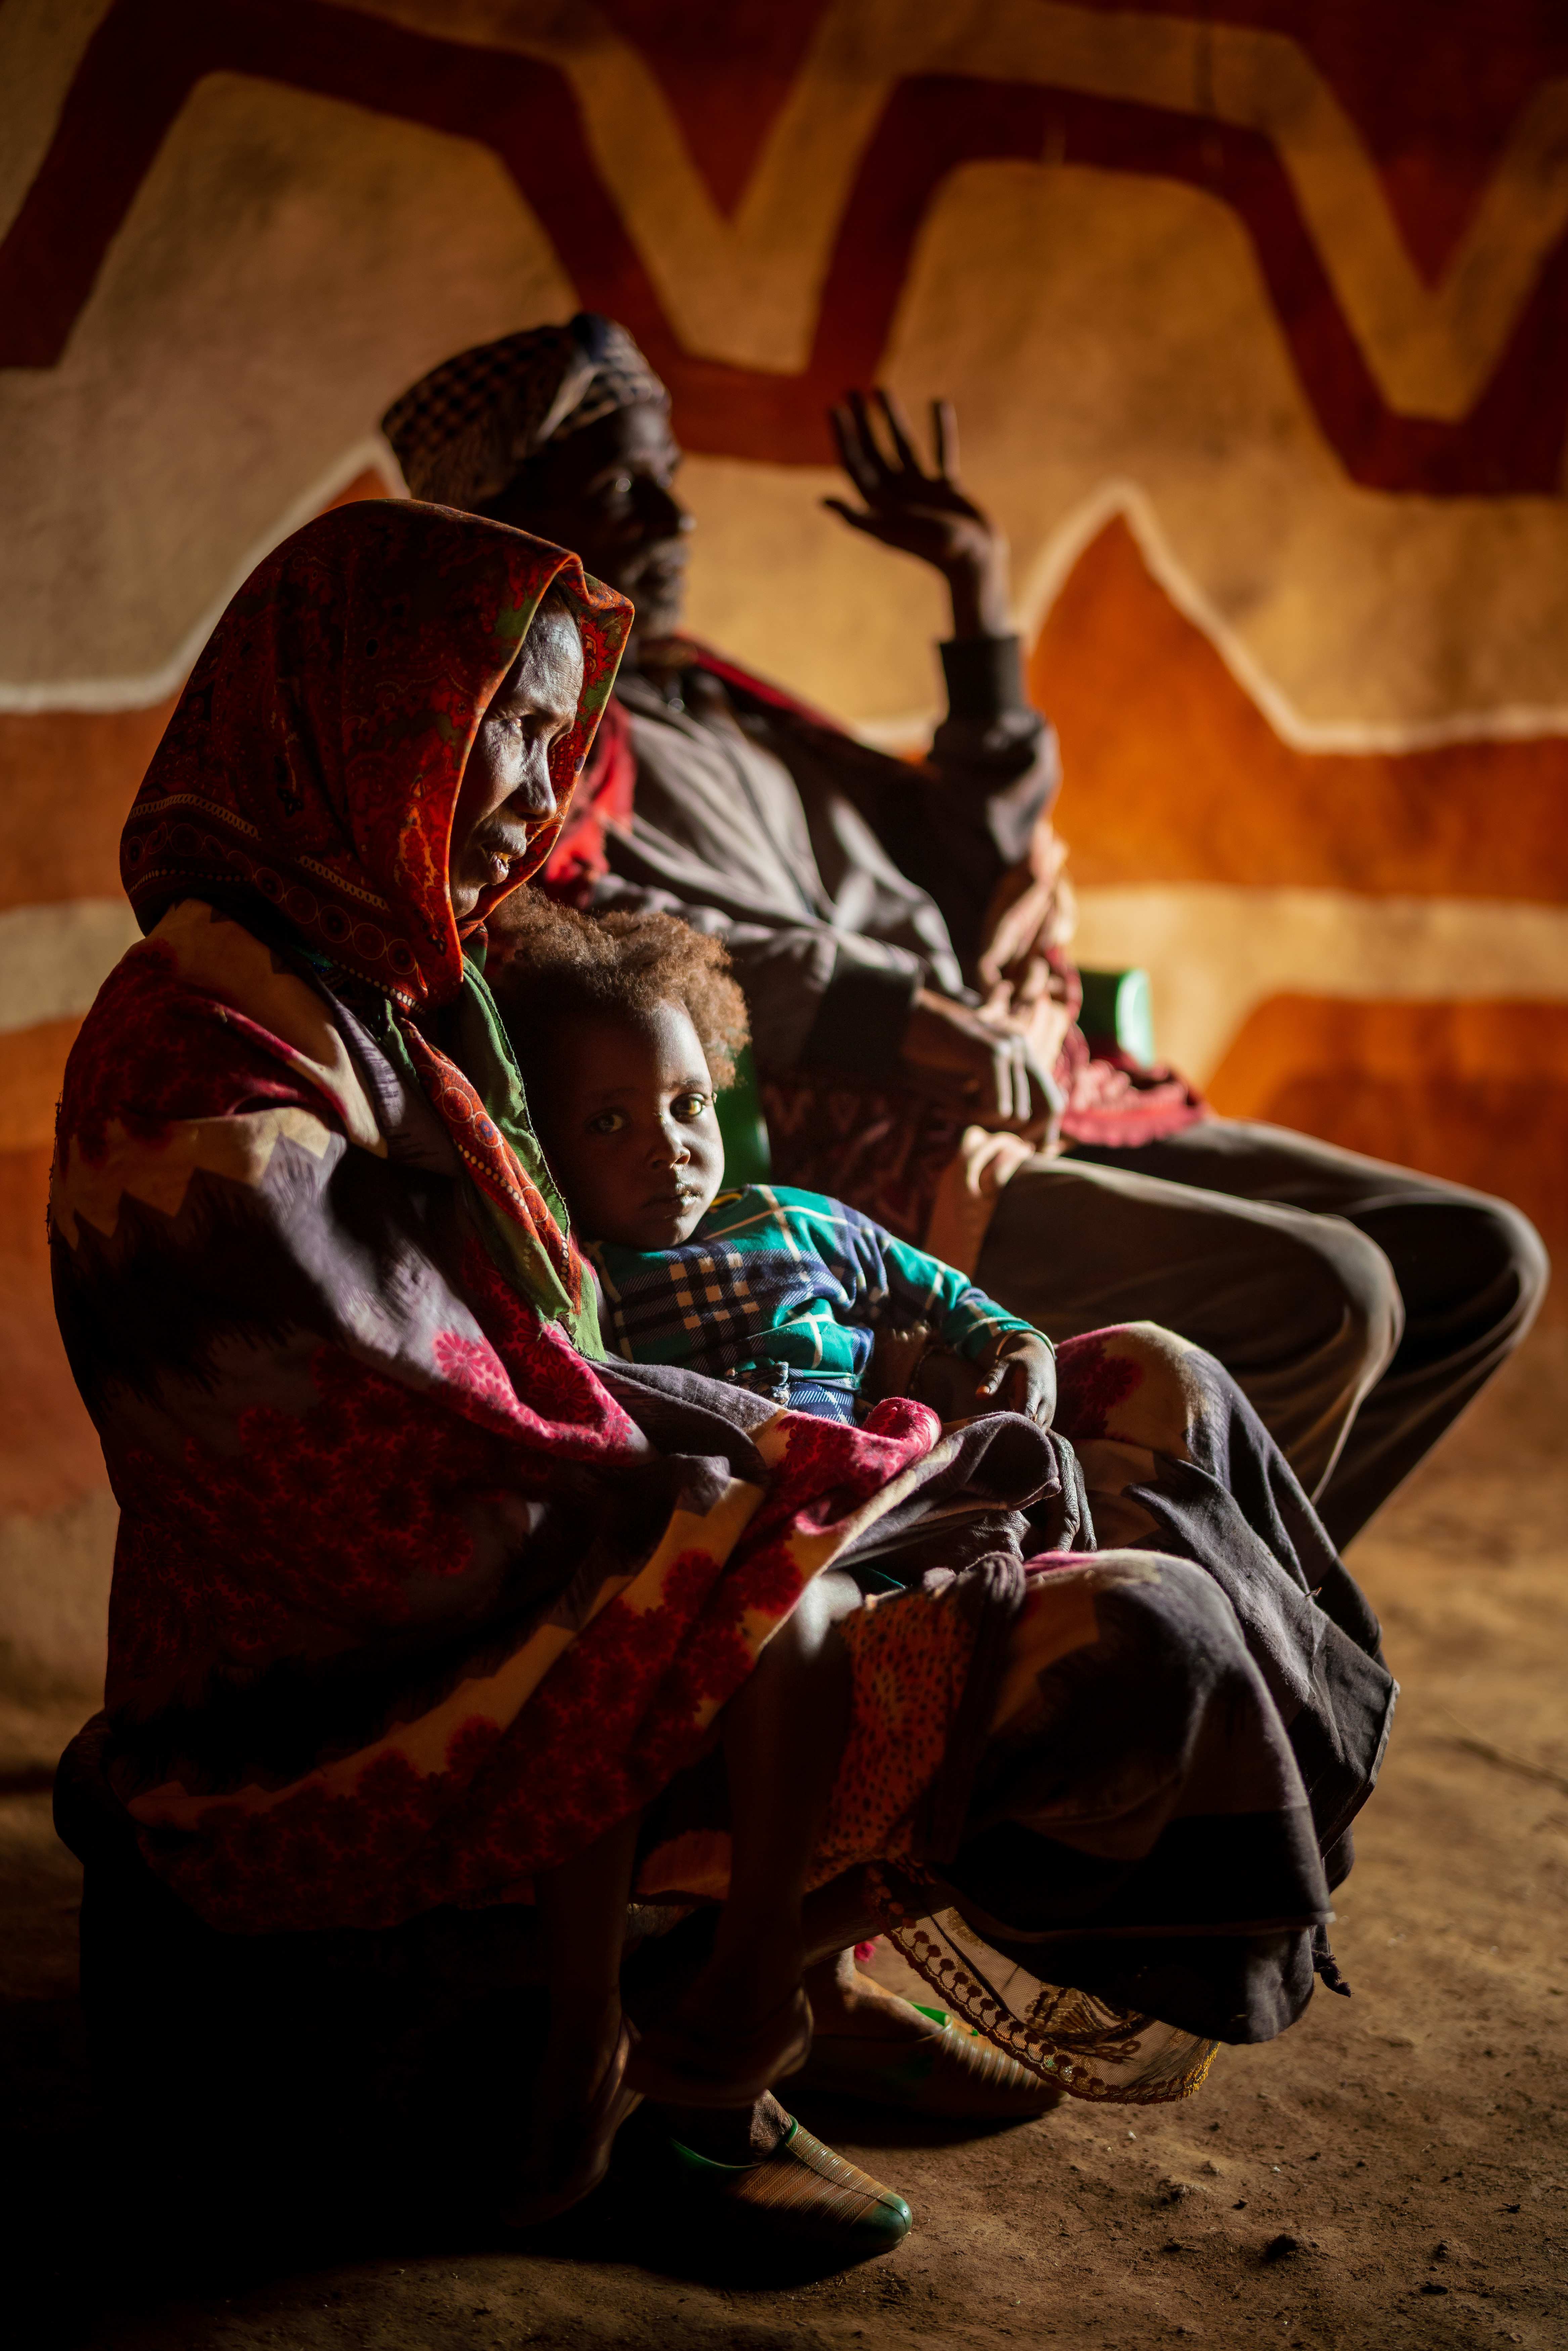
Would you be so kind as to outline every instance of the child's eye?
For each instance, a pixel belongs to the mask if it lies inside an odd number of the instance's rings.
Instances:
[[[626,1124],[625,1113],[614,1108],[596,1114],[587,1122],[588,1133],[608,1135],[621,1131]]]
[[[689,1121],[700,1118],[709,1106],[709,1099],[705,1093],[694,1092],[676,1097],[672,1105],[674,1115],[680,1119]]]

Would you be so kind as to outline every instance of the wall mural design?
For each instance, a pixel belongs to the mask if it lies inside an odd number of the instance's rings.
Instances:
[[[679,52],[646,60],[715,203],[703,280],[664,300],[665,241],[634,235],[635,193],[609,163],[628,98],[588,40],[575,77],[551,59],[560,35],[493,45],[432,35],[317,0],[114,0],[83,55],[47,150],[0,254],[0,365],[56,366],[154,157],[198,84],[215,73],[256,77],[479,141],[497,156],[545,229],[584,304],[622,318],[671,382],[692,449],[779,463],[821,461],[824,402],[877,371],[915,239],[940,183],[964,164],[1008,160],[1134,173],[1198,188],[1241,223],[1318,424],[1352,480],[1379,490],[1488,496],[1557,490],[1568,400],[1568,250],[1563,203],[1536,204],[1532,234],[1507,251],[1499,201],[1475,217],[1462,259],[1452,252],[1456,230],[1409,206],[1427,267],[1406,256],[1351,120],[1333,121],[1335,97],[1291,45],[1238,25],[1171,25],[1156,57],[1149,26],[1082,9],[998,6],[982,31],[969,8],[840,9],[862,88],[832,87],[831,56],[816,58],[817,89],[804,52],[827,13],[818,0],[779,12],[800,62],[795,144],[814,159],[831,140],[833,168],[813,204],[791,172],[789,229],[764,198],[745,229],[734,156],[707,154],[709,125],[725,123],[685,83]],[[791,244],[785,302],[817,313],[775,324],[774,335],[804,344],[804,364],[787,370],[725,363],[702,350],[702,311],[717,313],[750,248],[776,246]],[[1568,110],[1552,91],[1516,131],[1498,177],[1540,172]],[[602,18],[669,50],[701,37],[693,14],[609,3]],[[733,70],[745,72],[743,12],[709,13],[706,38],[738,45]],[[951,50],[955,33],[970,39],[961,72],[920,70]],[[1386,217],[1353,226],[1342,198],[1352,193]],[[1369,265],[1356,249],[1369,227],[1394,246]],[[528,10],[494,10],[495,32],[527,24]],[[435,10],[435,23],[483,22],[485,11]],[[1395,61],[1396,11],[1384,7],[1385,57]]]
[[[321,506],[394,486],[374,422],[405,382],[462,344],[588,306],[621,316],[672,384],[699,534],[693,622],[735,654],[894,745],[916,743],[936,703],[934,586],[821,512],[833,475],[822,410],[849,382],[957,401],[969,479],[1008,524],[1037,695],[1061,729],[1085,958],[1149,964],[1162,1041],[1231,1112],[1286,1120],[1509,1193],[1568,1241],[1568,23],[1530,0],[1316,9],[1309,0],[1146,0],[1139,9],[1023,0],[0,0],[0,488],[10,528],[0,596],[0,1214],[11,1447],[0,1460],[0,1538],[13,1557],[77,1558],[80,1576],[8,1637],[61,1656],[88,1642],[112,1509],[51,1329],[39,1219],[57,1076],[79,1016],[130,934],[114,869],[121,818],[188,666],[230,591],[267,549]]]

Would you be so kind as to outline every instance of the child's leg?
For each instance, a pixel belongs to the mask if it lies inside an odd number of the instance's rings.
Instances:
[[[859,1596],[848,1578],[823,1576],[812,1584],[765,1650],[757,1669],[726,1711],[725,1749],[730,1796],[732,1855],[729,1893],[720,1917],[711,1961],[703,1977],[705,1993],[724,1995],[737,2014],[764,2015],[797,1989],[804,1961],[800,1915],[807,1873],[833,1787],[848,1728],[851,1688],[850,1657],[833,1625]]]
[[[711,1959],[667,2024],[649,2035],[638,2062],[638,2077],[653,2095],[722,2103],[732,2095],[744,2105],[805,2053],[810,2013],[800,1981],[806,1955],[800,1917],[807,1872],[819,1838],[847,1734],[851,1692],[850,1657],[833,1625],[860,1601],[850,1578],[829,1574],[817,1580],[766,1647],[751,1677],[725,1710],[725,1750],[729,1779],[732,1852],[730,1890],[719,1918]]]
[[[601,2100],[603,2147],[586,2144],[583,2129],[612,2073],[622,2063],[620,1973],[640,1817],[632,1814],[570,1861],[538,1876],[536,1893],[546,1938],[549,2008],[549,2037],[535,2087],[519,2193],[510,2217],[518,2221],[540,2218],[575,2199],[601,2176],[622,2102]]]
[[[550,2011],[550,2043],[545,2073],[568,2092],[573,2076],[580,2079],[586,2104],[615,2048],[621,2027],[620,1975],[640,1817],[634,1813],[617,1824],[581,1853],[538,1876],[536,1890],[547,1939]]]

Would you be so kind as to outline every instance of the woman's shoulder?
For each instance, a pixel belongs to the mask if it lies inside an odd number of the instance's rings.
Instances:
[[[298,1104],[330,1113],[354,1141],[380,1148],[378,1124],[323,998],[284,958],[239,922],[198,900],[185,900],[170,909],[149,936],[129,950],[103,984],[67,1060],[58,1131],[94,1155],[112,1125],[152,1133],[170,1124],[232,1116],[267,1105]]]

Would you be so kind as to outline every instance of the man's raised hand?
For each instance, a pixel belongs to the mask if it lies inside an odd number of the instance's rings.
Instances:
[[[912,430],[895,396],[880,388],[872,393],[853,391],[828,413],[841,463],[864,504],[860,508],[834,496],[822,502],[853,528],[940,570],[947,580],[953,601],[954,632],[957,638],[1012,633],[1008,603],[1008,549],[1002,534],[957,482],[956,423],[950,402],[932,402],[934,463],[928,471],[914,447]]]

